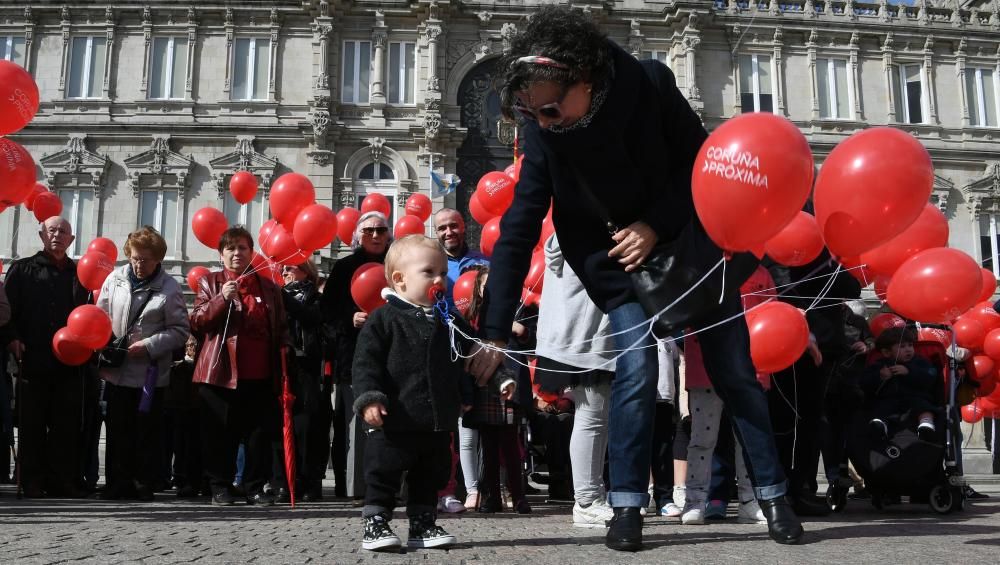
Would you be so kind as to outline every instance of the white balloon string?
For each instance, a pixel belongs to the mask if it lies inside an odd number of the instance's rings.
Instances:
[[[568,370],[550,369],[541,369],[552,373],[580,374],[609,365],[619,359],[627,352],[656,346],[657,344],[640,345],[645,338],[652,333],[652,327],[656,318],[667,311],[689,294],[721,265],[717,263],[711,270],[682,295],[651,318],[624,330],[569,344],[551,344],[559,347],[568,348],[586,344],[598,339],[621,335],[648,325],[642,336],[626,349],[619,349],[573,353],[568,351],[565,355],[591,355],[605,353],[618,353],[614,357],[605,361],[598,366],[585,369]],[[453,324],[449,324],[455,332],[468,341],[479,346],[483,349],[497,351],[521,366],[530,366],[514,356],[536,354],[537,349],[528,349],[518,350],[499,347],[481,340],[464,332]],[[688,336],[692,336],[744,317],[746,313],[767,304],[783,294],[779,292],[764,302],[702,328],[673,337],[663,338],[664,343],[675,342]],[[842,306],[847,301],[839,301],[832,304],[821,305],[813,304],[804,311],[818,310],[825,308]],[[786,287],[795,286],[804,281],[837,276],[838,270],[833,273],[799,281],[781,286]],[[454,358],[468,359],[476,354],[464,355],[453,345]],[[546,344],[552,343],[538,338]],[[757,293],[749,293],[745,296]]]

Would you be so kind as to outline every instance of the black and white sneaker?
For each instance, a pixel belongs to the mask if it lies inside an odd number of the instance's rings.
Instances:
[[[434,515],[430,513],[424,513],[418,516],[411,516],[407,546],[410,548],[434,548],[450,546],[456,544],[456,537],[448,533],[441,527],[436,525]]]
[[[377,514],[376,515],[364,518],[364,528],[362,548],[371,551],[397,550],[401,545],[401,540],[390,528],[388,519],[385,515]]]

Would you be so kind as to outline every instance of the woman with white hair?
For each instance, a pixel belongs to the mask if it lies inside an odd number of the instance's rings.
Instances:
[[[358,334],[369,316],[357,306],[351,295],[351,284],[354,273],[364,264],[372,262],[383,263],[391,240],[386,216],[378,212],[368,212],[359,217],[352,241],[353,254],[334,263],[320,302],[325,346],[325,359],[331,363],[336,389],[334,407],[335,434],[333,448],[333,460],[337,495],[360,499],[364,497],[362,427],[360,419],[353,414],[354,395],[351,389],[352,362]]]

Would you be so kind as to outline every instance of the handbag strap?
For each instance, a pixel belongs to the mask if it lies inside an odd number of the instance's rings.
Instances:
[[[147,305],[151,299],[153,293],[152,289],[147,289],[146,295],[144,299],[141,303],[139,308],[130,319],[124,333],[128,335],[134,325],[138,320]]]
[[[619,231],[618,225],[611,217],[607,208],[590,188],[590,184],[576,167],[566,159],[564,158],[564,163],[572,172],[576,180],[579,187],[590,202],[593,209],[601,218],[604,223],[607,230],[612,235]]]

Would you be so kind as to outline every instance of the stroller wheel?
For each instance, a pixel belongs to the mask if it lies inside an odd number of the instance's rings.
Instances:
[[[939,485],[934,486],[930,492],[930,498],[929,502],[932,510],[940,514],[946,514],[955,509],[955,502],[956,498],[951,488],[947,485]]]
[[[837,485],[830,485],[826,493],[826,502],[831,511],[836,512],[841,512],[846,507],[847,501],[848,489]]]

